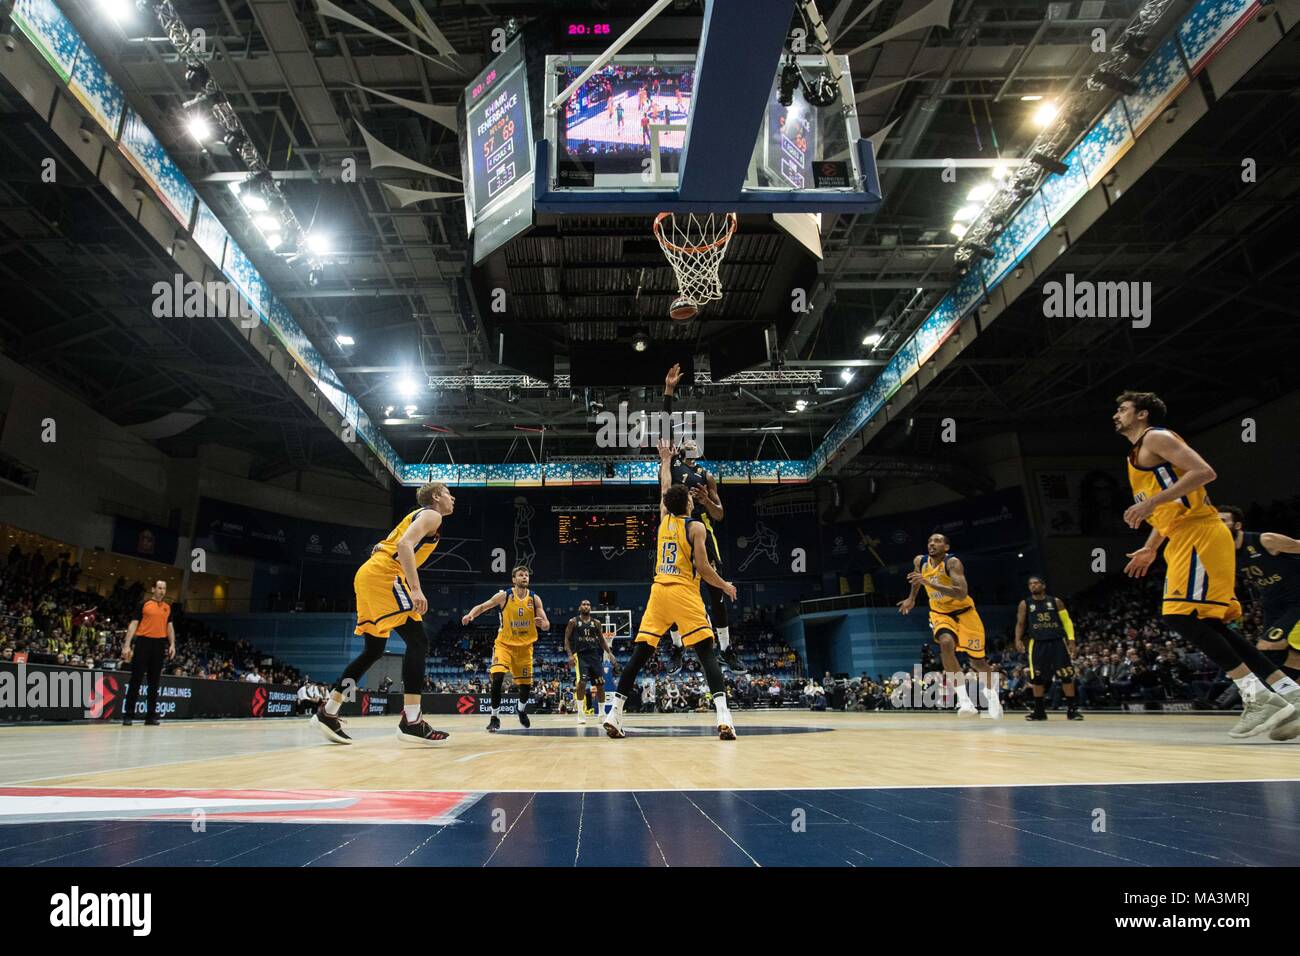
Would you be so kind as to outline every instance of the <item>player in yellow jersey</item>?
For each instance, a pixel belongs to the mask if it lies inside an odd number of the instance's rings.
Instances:
[[[1207,497],[1205,487],[1218,476],[1212,467],[1178,435],[1162,426],[1167,407],[1154,393],[1130,391],[1119,394],[1113,420],[1115,430],[1133,444],[1128,457],[1128,472],[1135,503],[1124,512],[1124,521],[1133,529],[1147,522],[1152,528],[1145,544],[1130,555],[1125,574],[1143,578],[1165,544],[1166,573],[1161,611],[1168,625],[1218,665],[1238,685],[1244,704],[1243,716],[1228,734],[1239,739],[1267,732],[1273,740],[1288,740],[1300,735],[1300,686],[1271,664],[1261,652],[1226,625],[1243,613],[1235,594],[1235,546],[1232,535]]]
[[[981,716],[993,719],[1001,719],[1003,712],[999,698],[999,678],[986,661],[985,632],[969,590],[962,561],[950,553],[951,544],[946,535],[935,532],[927,541],[927,554],[917,556],[907,579],[911,587],[908,597],[897,605],[904,616],[914,608],[916,596],[923,586],[926,590],[930,608],[929,623],[934,641],[938,642],[947,682],[956,689],[959,716],[974,716],[980,712],[969,694],[957,655],[964,654],[978,675],[979,690],[984,696],[987,709]]]
[[[332,743],[352,744],[338,716],[345,699],[352,696],[361,677],[382,657],[389,633],[396,630],[406,644],[402,667],[404,699],[403,714],[396,733],[402,741],[424,745],[446,740],[448,733],[432,729],[421,716],[420,707],[428,648],[422,617],[429,605],[421,587],[418,570],[436,550],[444,517],[453,514],[455,499],[443,483],[426,483],[416,493],[418,508],[405,516],[371,554],[354,577],[357,612],[356,634],[364,638],[364,651],[347,666],[331,694],[310,722]]]
[[[538,629],[549,630],[550,625],[541,599],[529,590],[530,570],[521,564],[512,570],[512,588],[498,592],[491,598],[478,605],[461,619],[464,626],[493,608],[499,609],[500,621],[489,672],[491,681],[491,715],[487,730],[494,733],[500,729],[499,711],[505,674],[511,674],[519,700],[517,715],[523,727],[531,727],[527,711],[533,678],[533,647],[538,638]]]
[[[625,701],[634,688],[638,672],[653,655],[661,639],[676,625],[686,647],[694,647],[707,680],[716,713],[719,736],[722,740],[735,740],[736,734],[726,699],[725,686],[716,648],[715,635],[700,592],[701,579],[722,591],[733,602],[736,597],[736,586],[721,579],[708,560],[703,522],[689,516],[694,505],[685,485],[672,483],[669,464],[674,450],[668,440],[659,441],[660,459],[661,517],[655,555],[655,573],[647,606],[637,631],[632,655],[621,676],[611,709],[602,722],[611,739],[626,737],[621,721]]]

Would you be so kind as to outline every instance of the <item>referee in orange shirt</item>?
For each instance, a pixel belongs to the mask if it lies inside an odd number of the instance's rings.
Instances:
[[[131,664],[131,677],[122,720],[123,726],[130,726],[133,721],[141,683],[147,680],[147,708],[145,726],[157,726],[160,722],[157,710],[157,700],[164,661],[175,657],[175,630],[170,620],[171,606],[164,600],[167,586],[165,581],[157,579],[149,597],[145,599],[128,624],[121,661]],[[143,639],[133,648],[134,638]],[[164,638],[168,642],[165,651],[163,645]]]

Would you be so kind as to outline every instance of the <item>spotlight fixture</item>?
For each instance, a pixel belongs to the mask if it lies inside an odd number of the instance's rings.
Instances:
[[[351,346],[355,344],[355,339],[350,335],[345,333],[341,333],[336,336],[336,343],[341,346]]]
[[[873,347],[881,341],[882,336],[879,333],[873,332],[865,336],[862,341],[862,345],[866,347]]]
[[[974,219],[979,213],[979,208],[974,205],[968,205],[959,209],[953,216],[954,221],[960,223],[968,223]]]
[[[845,368],[841,370],[840,376],[842,381],[846,384],[850,383],[856,375],[855,371],[851,368]]]
[[[793,54],[789,54],[780,74],[778,101],[782,106],[788,107],[793,104],[794,91],[801,83],[801,74],[797,63]]]
[[[649,346],[649,336],[643,331],[638,331],[634,336],[632,344],[635,351],[640,352],[645,352]]]
[[[201,112],[193,111],[187,115],[185,124],[188,132],[199,144],[205,144],[212,139],[212,129],[208,120]]]
[[[332,241],[329,236],[321,232],[313,231],[307,235],[307,247],[314,255],[328,255],[332,249]]]
[[[314,266],[309,269],[307,278],[309,286],[314,288],[319,286],[322,276],[323,270],[318,266]]]
[[[959,240],[965,236],[968,230],[968,225],[958,222],[953,222],[949,228],[950,234]]]
[[[191,91],[197,93],[202,92],[205,88],[210,79],[210,74],[206,67],[201,64],[195,64],[188,67],[184,73],[186,83]]]
[[[273,251],[279,248],[283,241],[282,235],[278,232],[272,232],[266,236],[267,247]]]
[[[968,192],[966,197],[967,201],[981,203],[990,198],[996,191],[996,185],[991,181],[978,184]]]
[[[1032,116],[1033,123],[1040,128],[1045,128],[1051,124],[1057,117],[1059,112],[1059,108],[1054,102],[1048,101],[1040,104],[1035,110]]]
[[[1095,83],[1124,95],[1132,95],[1137,93],[1140,87],[1134,80],[1116,71],[1108,69],[1099,69],[1090,76],[1090,84]]]
[[[1041,152],[1034,152],[1029,157],[1032,162],[1045,170],[1049,173],[1057,175],[1065,175],[1068,171],[1069,167],[1061,161]]]
[[[399,393],[405,397],[413,397],[419,393],[419,387],[415,379],[408,375],[404,375],[397,381],[397,389]]]
[[[412,404],[407,404],[404,409],[406,417],[410,418],[414,416],[418,410],[416,405]]]

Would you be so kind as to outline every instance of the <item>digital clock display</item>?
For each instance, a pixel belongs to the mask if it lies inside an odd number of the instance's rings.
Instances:
[[[612,31],[612,25],[607,22],[588,23],[584,22],[570,22],[567,26],[567,36],[589,36],[610,35]]]

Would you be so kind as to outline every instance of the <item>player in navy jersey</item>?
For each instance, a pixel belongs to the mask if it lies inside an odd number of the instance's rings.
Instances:
[[[1237,550],[1238,575],[1256,595],[1264,612],[1265,636],[1256,644],[1259,649],[1292,680],[1300,678],[1300,541],[1276,532],[1253,533],[1244,530],[1244,515],[1239,507],[1229,505],[1218,507],[1219,517],[1232,533]]]

